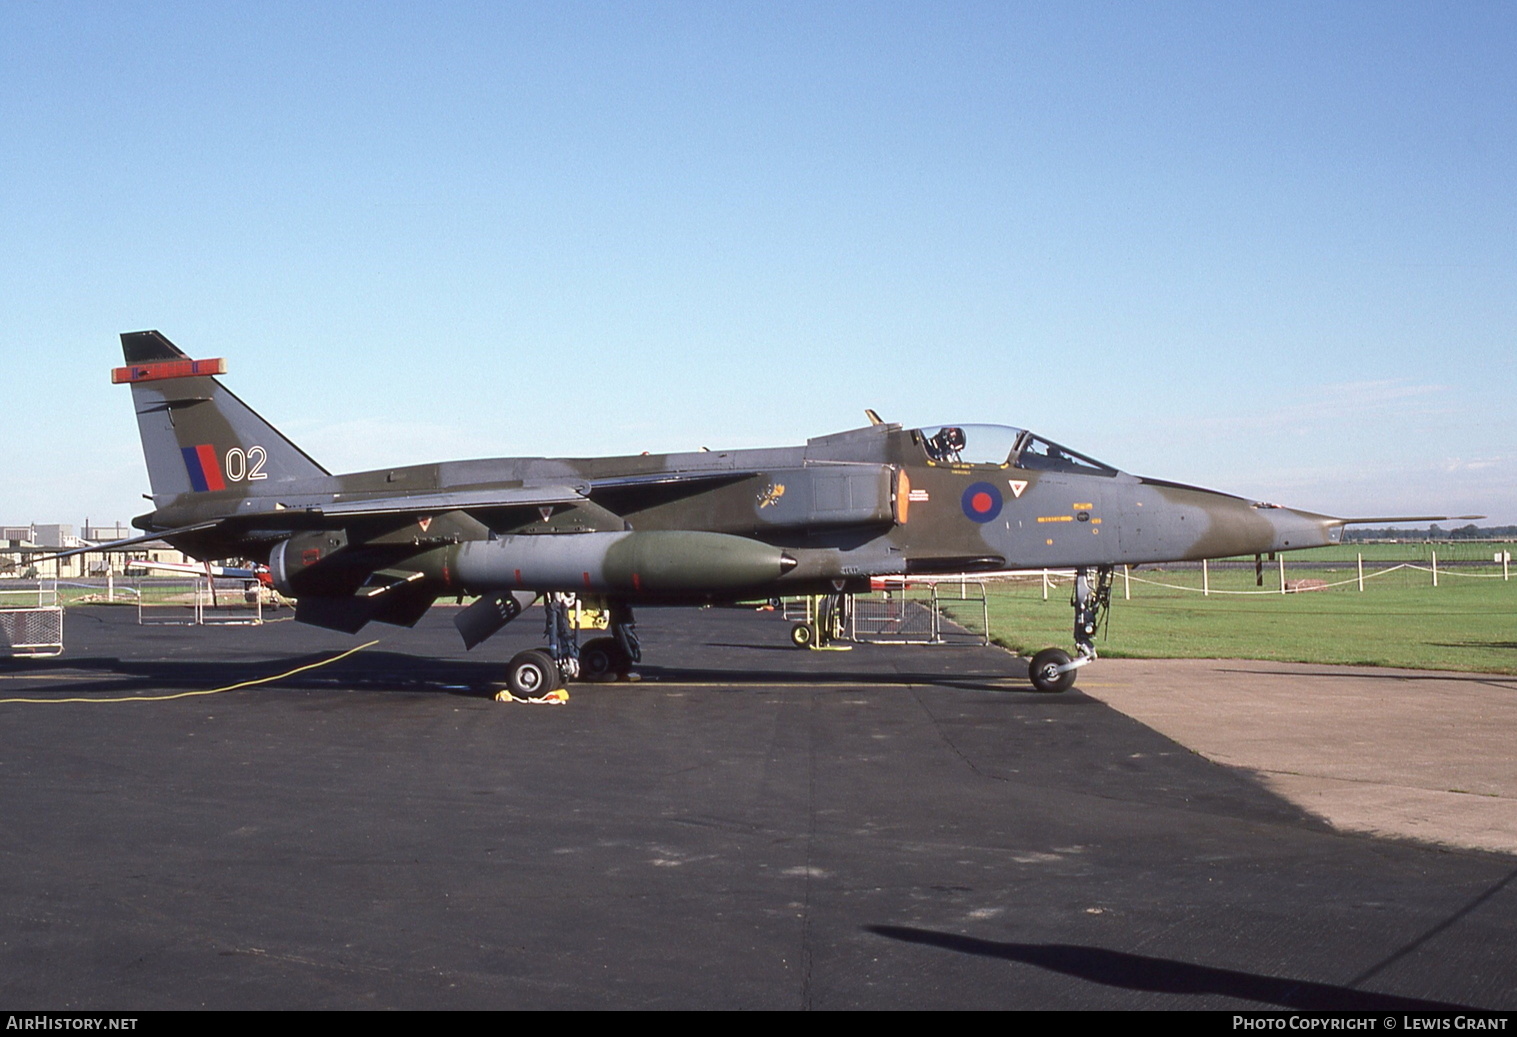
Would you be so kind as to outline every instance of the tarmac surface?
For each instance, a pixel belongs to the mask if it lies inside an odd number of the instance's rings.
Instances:
[[[572,685],[566,706],[495,703],[503,660],[537,641],[536,609],[473,653],[464,653],[445,609],[434,609],[414,631],[377,627],[355,638],[285,622],[234,628],[138,627],[133,609],[70,609],[63,658],[0,664],[0,698],[45,700],[0,703],[0,1003],[10,1009],[335,1008],[1088,1008],[1322,1009],[1517,1008],[1517,857],[1425,830],[1417,840],[1343,830],[1279,794],[1275,777],[1449,792],[1434,753],[1459,755],[1457,725],[1434,739],[1394,742],[1388,773],[1351,762],[1397,734],[1363,723],[1371,674],[1253,664],[1099,663],[1080,675],[1091,690],[1041,696],[1025,685],[1025,663],[995,649],[859,646],[846,653],[793,650],[777,615],[736,610],[639,610],[646,660],[641,684]],[[1511,681],[1482,685],[1488,726],[1510,718]],[[1510,803],[1510,772],[1493,761],[1494,788],[1453,793]],[[1336,712],[1291,714],[1291,698],[1316,700],[1346,694]],[[280,679],[217,694],[147,701],[284,674]],[[1338,746],[1337,763],[1322,764],[1321,745]],[[1271,712],[1268,728],[1236,717]],[[381,643],[326,661],[375,637]]]

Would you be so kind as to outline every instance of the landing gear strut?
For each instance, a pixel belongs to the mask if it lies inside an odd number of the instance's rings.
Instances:
[[[1078,568],[1071,603],[1075,612],[1074,626],[1075,658],[1058,648],[1044,649],[1036,654],[1030,663],[1029,674],[1032,683],[1037,690],[1045,692],[1061,692],[1073,686],[1077,669],[1094,661],[1097,657],[1094,641],[1109,607],[1113,570],[1112,566],[1099,566],[1093,582],[1089,568]]]
[[[631,668],[642,659],[632,608],[624,600],[612,599],[606,603],[610,636],[595,637],[580,647],[571,613],[579,602],[574,595],[554,593],[544,596],[546,648],[523,651],[508,663],[507,681],[514,695],[536,697],[563,686],[566,681],[582,677],[594,679],[612,677],[624,680],[636,680]]]
[[[567,680],[578,676],[581,670],[580,659],[581,653],[569,614],[575,600],[572,595],[551,593],[544,596],[546,649],[532,649],[516,654],[507,666],[507,685],[513,695],[525,698],[537,698],[564,686]]]

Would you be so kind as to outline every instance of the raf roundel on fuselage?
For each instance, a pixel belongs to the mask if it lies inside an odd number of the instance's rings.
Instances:
[[[990,482],[976,482],[967,487],[961,496],[961,506],[965,516],[978,523],[987,523],[999,516],[1004,501],[998,488]]]

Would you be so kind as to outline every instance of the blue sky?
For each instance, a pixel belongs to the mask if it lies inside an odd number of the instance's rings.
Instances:
[[[229,386],[334,471],[470,456],[577,455],[784,444],[863,423],[863,407],[909,425],[990,421],[1027,427],[1122,468],[1341,515],[1479,513],[1517,523],[1517,8],[1509,4],[649,4],[14,3],[0,6],[0,288],[9,389],[0,419],[0,521],[122,520],[144,510],[147,485],[126,390],[108,385],[121,331],[157,327],[193,355],[227,357]]]

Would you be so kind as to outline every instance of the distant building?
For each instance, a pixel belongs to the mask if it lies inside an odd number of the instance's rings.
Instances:
[[[92,543],[102,543],[125,539],[138,535],[140,531],[123,525],[118,522],[110,526],[100,525],[91,525],[87,519],[79,539]]]
[[[63,559],[46,558],[51,552],[84,546],[84,542],[103,544],[139,535],[139,531],[118,523],[109,526],[92,524],[86,519],[82,535],[75,535],[73,524],[0,525],[0,578],[35,577],[62,579],[127,575],[127,563],[134,559],[181,563],[191,561],[184,554],[163,541],[151,541],[116,551],[92,550]]]
[[[74,532],[74,527],[70,524],[35,524],[31,525],[34,532],[33,542],[36,546],[63,549],[80,546],[79,539]]]

